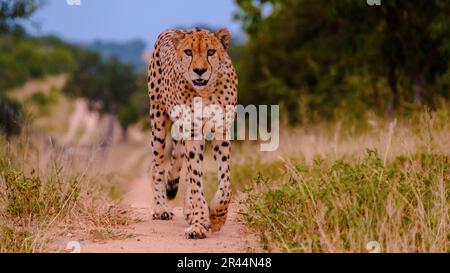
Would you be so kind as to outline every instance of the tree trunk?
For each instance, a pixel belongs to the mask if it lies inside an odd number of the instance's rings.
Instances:
[[[2,131],[8,137],[21,133],[20,132],[22,124],[21,113],[19,109],[15,107],[9,102],[1,98],[0,99],[0,134]]]
[[[398,96],[397,77],[395,73],[395,67],[392,62],[391,62],[389,66],[388,81],[389,86],[391,95],[387,110],[387,117],[390,122],[394,119],[394,112],[398,105],[398,100],[399,100]]]
[[[385,36],[388,37],[387,43],[398,44],[396,50],[392,50],[390,46],[384,50],[384,57],[387,63],[388,69],[388,73],[387,77],[390,90],[390,98],[389,103],[387,109],[387,117],[389,121],[393,121],[394,117],[394,110],[398,107],[399,101],[399,95],[398,88],[397,77],[396,73],[398,64],[399,64],[397,51],[399,50],[398,47],[404,45],[404,42],[400,39],[400,35],[397,35],[399,31],[399,7],[396,9],[388,5],[385,10],[384,15],[384,19],[387,25]],[[400,1],[399,3],[400,7],[404,4]]]
[[[424,79],[424,75],[421,73],[415,75],[413,81],[414,97],[414,101],[415,105],[420,106],[422,106],[424,101],[425,85]]]
[[[108,123],[107,128],[103,137],[100,143],[100,148],[101,146],[102,151],[105,151],[108,146],[109,146],[111,141],[113,137],[115,120],[116,120],[116,114],[113,112],[108,114]]]
[[[128,141],[128,126],[122,126],[122,138],[121,140],[124,144],[125,143]]]
[[[431,49],[428,53],[423,63],[418,66],[417,71],[413,77],[414,100],[415,105],[422,106],[424,103],[424,98],[426,94],[426,80],[429,75],[434,60],[438,52],[437,48],[439,47],[441,41],[437,41],[435,45]]]

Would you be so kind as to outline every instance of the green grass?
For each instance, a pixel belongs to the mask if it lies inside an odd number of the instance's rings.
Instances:
[[[450,186],[450,159],[447,155],[419,153],[408,156],[401,156],[389,161],[385,167],[377,151],[369,150],[364,158],[352,162],[342,159],[333,162],[318,158],[310,165],[296,161],[284,163],[285,178],[278,179],[269,179],[263,172],[255,178],[253,189],[256,193],[250,194],[244,202],[246,209],[244,216],[246,224],[259,234],[261,242],[268,250],[279,250],[287,252],[365,252],[367,243],[374,240],[380,243],[382,252],[447,252],[449,239],[448,226],[448,212],[450,208],[448,197]]]
[[[0,218],[2,219],[0,226],[2,231],[0,235],[0,251],[5,252],[32,252],[36,249],[40,249],[40,244],[45,243],[44,234],[40,233],[41,229],[34,229],[38,226],[43,227],[52,223],[56,218],[60,217],[64,218],[76,205],[80,197],[81,189],[81,177],[62,178],[60,174],[61,169],[53,170],[51,174],[44,178],[36,174],[34,170],[29,173],[26,173],[4,162],[6,160],[0,160],[0,185],[1,189],[0,196],[0,201],[2,205],[1,214]],[[39,240],[40,236],[44,241]]]
[[[308,138],[301,134],[290,136],[286,143],[300,145],[297,154],[289,154],[293,147],[278,153],[280,160],[267,161],[271,158],[265,156],[265,163],[235,166],[232,170],[234,178],[246,194],[242,201],[244,223],[259,236],[260,242],[267,251],[298,252],[369,252],[368,242],[379,242],[382,252],[449,252],[450,170],[450,112],[447,107],[436,111],[426,110],[407,120],[356,136],[328,138],[324,129],[314,135],[315,142],[307,142]]]
[[[231,173],[232,189],[234,193],[241,191],[247,191],[248,185],[252,183],[252,178],[256,170],[264,169],[266,174],[271,176],[276,177],[280,176],[282,171],[281,166],[284,165],[280,162],[274,162],[264,163],[258,160],[255,161],[247,162],[240,164],[236,164],[231,167]],[[218,182],[217,171],[208,171],[203,174],[204,188],[204,193],[208,201],[212,200],[217,190],[218,186]]]

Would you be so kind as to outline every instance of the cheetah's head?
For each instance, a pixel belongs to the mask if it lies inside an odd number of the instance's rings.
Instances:
[[[225,29],[221,29],[214,33],[201,29],[194,29],[191,31],[176,30],[174,36],[173,41],[182,70],[184,76],[187,81],[190,82],[195,89],[200,90],[206,87],[213,82],[219,71],[222,63],[225,59],[227,55],[226,51],[231,37],[229,30]]]

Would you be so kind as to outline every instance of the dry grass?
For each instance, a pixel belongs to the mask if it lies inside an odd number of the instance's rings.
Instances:
[[[244,218],[248,226],[260,235],[261,242],[269,251],[302,252],[366,252],[367,242],[378,241],[383,252],[449,252],[448,213],[450,207],[448,195],[450,188],[450,110],[442,109],[436,112],[425,111],[412,119],[383,127],[374,125],[371,132],[353,134],[351,128],[334,130],[318,129],[307,132],[297,129],[283,133],[278,159],[271,154],[260,154],[258,159],[250,158],[250,163],[233,166],[233,176],[239,180],[232,183],[251,185],[244,188],[249,194],[244,203],[246,207]],[[241,152],[255,147],[243,146]],[[253,177],[252,183],[248,183],[248,176]],[[256,167],[249,171],[249,166]]]
[[[86,128],[78,128],[75,137],[67,142],[65,138],[71,124],[77,101],[67,97],[60,91],[66,80],[65,74],[36,81],[31,81],[23,86],[9,92],[10,96],[21,102],[27,110],[25,132],[20,137],[7,141],[0,136],[0,252],[32,252],[55,251],[52,241],[72,238],[98,240],[110,238],[123,238],[129,236],[128,231],[122,228],[133,218],[132,213],[118,203],[129,186],[128,182],[141,175],[148,164],[144,147],[147,143],[122,143],[118,141],[121,132],[116,125],[113,145],[105,151],[100,148],[97,142],[105,127],[105,120],[101,118],[95,126],[95,133],[86,143],[82,143]],[[81,116],[82,121],[87,117]]]
[[[340,123],[312,125],[305,127],[280,127],[280,146],[275,152],[259,152],[259,143],[255,142],[237,143],[234,154],[233,160],[238,163],[253,161],[271,162],[282,158],[291,156],[300,157],[310,163],[318,156],[334,160],[350,155],[364,156],[366,149],[377,150],[389,159],[407,153],[412,153],[420,149],[424,149],[429,152],[435,150],[443,153],[450,154],[450,126],[447,122],[450,114],[450,108],[443,108],[436,112],[425,111],[395,122],[394,128],[390,129],[391,124],[382,119],[372,118],[365,120],[357,121],[358,125],[343,128]],[[355,129],[363,124],[363,130]]]
[[[96,235],[102,233],[113,237],[122,232],[121,229],[131,221],[126,209],[122,208],[112,201],[110,194],[113,186],[110,182],[107,175],[100,173],[93,173],[91,168],[93,161],[88,158],[80,158],[78,154],[71,153],[69,149],[57,147],[49,141],[38,141],[36,137],[30,138],[25,135],[19,138],[8,141],[1,139],[0,162],[0,252],[39,252],[50,251],[49,246],[54,239],[76,233]]]
[[[274,152],[259,152],[259,144],[250,142],[234,143],[232,150],[232,181],[234,189],[246,192],[244,219],[249,227],[260,235],[261,242],[269,251],[302,252],[364,252],[369,241],[380,241],[382,251],[395,252],[449,252],[449,202],[450,110],[449,106],[436,112],[427,111],[391,124],[374,117],[356,122],[355,126],[336,124],[323,124],[300,128],[280,128],[280,148]],[[119,199],[123,182],[114,184],[113,180],[130,180],[143,174],[149,167],[148,143],[141,140],[135,143],[116,143],[100,161],[100,151],[90,146],[76,145],[60,147],[50,139],[36,140],[35,135],[32,139],[22,138],[9,143],[1,139],[0,161],[0,251],[29,252],[48,251],[48,244],[54,238],[76,233],[84,234],[95,240],[133,236],[119,229],[130,221],[129,215],[110,199]],[[49,131],[58,139],[63,139],[74,103],[61,96],[48,115],[35,117],[33,127]],[[217,186],[216,166],[209,149],[204,165],[206,195],[211,198]],[[43,86],[30,85],[20,96],[24,100],[37,90],[49,93]],[[178,198],[175,204],[182,205],[182,198]],[[97,170],[94,174],[89,167],[94,165]],[[180,197],[184,188],[181,182]]]

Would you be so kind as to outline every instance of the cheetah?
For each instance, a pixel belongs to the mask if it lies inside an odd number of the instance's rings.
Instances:
[[[235,106],[237,101],[237,75],[227,51],[231,36],[229,30],[223,28],[214,33],[204,29],[196,28],[189,30],[166,30],[159,35],[155,43],[148,71],[148,82],[150,106],[152,161],[151,159],[151,170],[153,198],[152,220],[170,220],[174,216],[167,206],[167,200],[174,199],[177,193],[183,161],[187,163],[187,173],[185,178],[186,188],[183,213],[189,225],[185,232],[186,239],[198,239],[205,238],[208,231],[219,231],[226,221],[228,207],[231,198],[230,161],[231,143],[229,138],[216,138],[212,140],[213,154],[218,170],[218,189],[208,207],[203,190],[202,173],[202,164],[204,157],[205,140],[196,138],[190,139],[173,140],[170,167],[166,178],[165,169],[163,164],[166,141],[166,136],[173,119],[170,114],[174,107],[181,104],[192,107],[194,99],[200,97],[204,105],[218,105],[223,108],[230,105]],[[229,121],[225,126],[229,129],[231,125]]]

